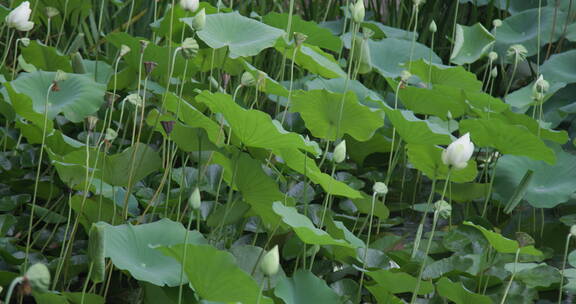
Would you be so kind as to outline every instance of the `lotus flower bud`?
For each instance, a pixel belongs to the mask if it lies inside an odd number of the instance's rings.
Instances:
[[[335,147],[333,154],[333,159],[335,163],[340,163],[344,161],[346,157],[346,142],[347,141],[343,140]]]
[[[364,21],[365,13],[365,11],[364,0],[357,0],[356,3],[351,6],[350,10],[352,17],[353,21],[356,23],[360,23]]]
[[[497,78],[498,76],[498,71],[497,67],[494,67],[491,71],[491,77],[493,78]]]
[[[46,15],[49,19],[54,17],[60,14],[60,13],[57,8],[48,6],[49,7],[45,7],[45,13]]]
[[[442,218],[447,219],[451,216],[452,208],[452,207],[449,203],[444,200],[438,200],[434,205],[434,207],[438,213]]]
[[[447,112],[447,116],[446,116],[448,120],[452,120],[453,118],[453,116],[450,110]]]
[[[121,45],[120,53],[120,57],[123,57],[131,51],[130,47],[129,47],[126,45]]]
[[[388,193],[388,188],[385,183],[381,182],[376,182],[373,186],[373,191],[378,194],[382,194],[384,195]]]
[[[437,26],[434,20],[432,20],[429,26],[429,28],[430,32],[435,33],[437,32]]]
[[[495,62],[498,58],[498,54],[496,52],[492,51],[490,53],[489,51],[488,57],[490,61],[491,62]]]
[[[572,237],[576,237],[576,225],[572,225],[570,228],[570,234]]]
[[[204,27],[206,22],[206,13],[204,8],[194,16],[192,23],[193,28],[197,31],[201,31]]]
[[[6,25],[10,28],[14,28],[19,31],[29,31],[33,28],[34,24],[33,22],[29,21],[32,11],[30,8],[30,1],[24,1],[17,7],[8,14],[5,19]]]
[[[188,202],[190,206],[193,210],[197,210],[200,209],[201,205],[201,198],[200,191],[198,187],[196,187],[193,191],[189,198]]]
[[[493,27],[496,28],[501,27],[502,25],[502,20],[498,19],[494,19],[492,23],[493,23]]]
[[[33,290],[43,293],[48,291],[50,285],[51,277],[50,273],[48,269],[44,264],[40,263],[36,263],[30,267],[27,271],[24,276],[26,282],[31,286]]]
[[[441,157],[444,164],[457,169],[464,169],[467,165],[468,160],[470,159],[474,151],[474,144],[470,140],[470,135],[471,134],[467,133],[450,144],[442,153]]]
[[[186,38],[182,43],[181,48],[182,52],[182,56],[186,59],[190,59],[194,57],[195,57],[198,52],[199,48],[198,42],[193,38]]]
[[[265,275],[269,277],[273,276],[278,273],[279,269],[279,250],[277,245],[264,255],[261,261],[260,266],[262,271]]]
[[[252,73],[251,73],[247,71],[243,73],[241,79],[241,85],[245,87],[251,87],[255,85],[256,85],[256,80]]]
[[[190,12],[195,12],[199,7],[199,0],[181,0],[180,2],[180,6],[185,10],[192,11]]]

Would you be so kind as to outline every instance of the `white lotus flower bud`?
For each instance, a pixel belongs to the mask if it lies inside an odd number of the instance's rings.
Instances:
[[[357,0],[355,4],[351,6],[350,11],[351,11],[352,19],[353,19],[355,23],[360,23],[364,21],[365,13],[365,11],[364,0]]]
[[[247,71],[246,71],[242,74],[241,78],[241,82],[242,86],[247,87],[251,87],[255,85],[257,81],[253,75],[253,74]]]
[[[277,245],[264,255],[261,261],[260,266],[262,271],[265,275],[269,277],[273,276],[278,273],[280,264],[279,263],[279,250]]]
[[[30,8],[30,1],[24,1],[17,7],[8,14],[5,19],[6,24],[10,28],[14,28],[19,31],[29,31],[33,28],[34,24],[33,22],[29,21],[32,11]]]
[[[199,31],[200,31],[204,28],[206,21],[206,14],[205,9],[203,9],[198,13],[197,13],[192,22],[192,23],[194,30]]]
[[[343,162],[345,160],[346,156],[346,144],[345,140],[342,140],[335,148],[333,154],[333,158],[334,162],[339,163]]]
[[[437,26],[434,20],[432,20],[429,26],[429,28],[430,32],[435,33],[437,32]]]
[[[198,210],[201,206],[201,198],[200,191],[198,187],[196,187],[190,196],[188,202],[192,209],[194,210]]]
[[[129,47],[126,45],[121,45],[120,53],[120,57],[122,57],[129,53],[131,51],[130,47]]]
[[[373,191],[378,194],[387,194],[388,192],[388,188],[385,183],[381,182],[376,182],[373,186]]]
[[[464,169],[467,165],[468,160],[470,159],[474,151],[474,144],[470,140],[470,135],[471,134],[467,133],[450,144],[442,153],[441,157],[444,164],[453,167],[457,169]]]
[[[180,3],[181,7],[186,10],[193,12],[195,12],[199,7],[199,0],[181,0]]]
[[[491,71],[491,77],[493,78],[497,78],[498,76],[498,71],[497,67],[494,67]]]
[[[576,225],[572,225],[570,229],[570,234],[572,237],[576,237]]]

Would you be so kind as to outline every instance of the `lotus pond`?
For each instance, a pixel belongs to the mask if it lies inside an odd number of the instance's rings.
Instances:
[[[205,303],[284,304],[437,303],[476,304],[503,303],[576,303],[576,3],[572,0],[210,0],[0,0],[0,297],[4,303],[94,304],[107,303]]]

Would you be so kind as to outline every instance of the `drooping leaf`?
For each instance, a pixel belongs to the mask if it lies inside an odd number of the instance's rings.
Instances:
[[[287,304],[304,304],[327,303],[343,303],[339,296],[329,287],[327,285],[325,281],[317,277],[309,271],[303,270],[299,270],[294,273],[293,278],[285,278],[276,288],[274,294],[283,300]]]
[[[359,103],[354,93],[348,92],[344,95],[323,90],[315,90],[313,91],[300,91],[293,95],[293,111],[300,113],[307,127],[315,137],[331,140],[335,140],[347,134],[360,141],[366,141],[374,134],[375,130],[383,125],[383,120],[381,116],[378,112]]]
[[[412,43],[410,41],[393,38],[388,38],[375,42],[370,40],[369,44],[372,64],[378,73],[385,77],[395,78],[399,76],[403,70],[408,70],[408,67],[403,67],[402,64],[410,61],[410,60],[414,61],[422,58],[427,60],[429,59],[431,50],[427,47],[419,43],[415,43],[412,57],[410,53]],[[441,59],[436,54],[432,53],[432,63],[442,63]]]
[[[180,244],[179,245],[160,247],[156,249],[158,254],[163,253],[165,259],[171,258],[172,261],[178,261],[177,265],[180,269],[184,264],[184,271],[190,283],[201,299],[209,301],[230,303],[234,302],[247,303],[265,303],[269,304],[274,303],[268,298],[263,296],[259,300],[260,294],[260,289],[255,280],[251,278],[249,274],[243,271],[236,263],[234,256],[227,252],[219,250],[209,245],[195,244],[190,244],[186,245]]]
[[[422,144],[449,144],[452,140],[451,136],[449,132],[426,120],[422,120],[416,117],[413,112],[405,110],[395,110],[389,107],[385,107],[386,116],[391,122],[399,136],[407,143]]]
[[[480,23],[477,23],[471,26],[466,26],[458,24],[456,26],[455,40],[454,45],[450,59],[452,62],[460,65],[473,63],[489,52],[496,38]]]
[[[22,48],[22,55],[28,64],[33,64],[38,70],[56,72],[58,69],[68,73],[72,72],[72,66],[70,62],[70,59],[60,53],[56,48],[44,45],[41,41],[31,41],[27,47]]]
[[[353,248],[355,246],[343,240],[335,239],[326,232],[315,227],[309,218],[301,214],[293,207],[284,206],[281,202],[274,202],[273,207],[275,213],[282,217],[282,221],[292,228],[294,231],[303,242],[307,244],[318,245],[335,245]]]
[[[489,230],[481,226],[468,221],[464,221],[465,225],[471,226],[479,230],[484,236],[492,246],[495,250],[501,253],[507,253],[511,254],[516,253],[519,247],[518,242],[510,239],[506,238],[500,234]],[[531,245],[520,248],[520,254],[524,254],[537,256],[541,256],[542,252],[534,248],[535,247]]]
[[[367,275],[371,277],[377,284],[374,288],[381,288],[393,294],[404,293],[408,292],[412,293],[416,290],[417,278],[413,277],[407,273],[403,272],[397,272],[383,269],[381,270],[367,272]],[[428,294],[434,290],[432,283],[427,281],[422,281],[417,292],[420,295]]]
[[[104,231],[104,238],[105,256],[111,259],[112,263],[118,268],[127,271],[136,279],[144,281],[160,286],[179,286],[181,282],[181,265],[174,260],[162,254],[153,247],[183,244],[186,237],[186,230],[182,224],[165,219],[156,222],[134,226],[130,224],[115,226],[105,223],[100,223]],[[206,243],[202,235],[196,231],[190,231],[188,235],[188,243],[197,245]],[[187,283],[186,276],[183,283]]]
[[[447,277],[442,277],[436,284],[439,295],[448,299],[456,304],[489,304],[493,303],[489,296],[474,293],[468,290],[464,287],[462,283],[451,282]]]

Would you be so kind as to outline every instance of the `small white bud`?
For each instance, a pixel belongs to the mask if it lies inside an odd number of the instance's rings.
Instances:
[[[373,191],[378,194],[387,194],[388,192],[388,188],[385,183],[381,182],[376,182],[373,186]]]
[[[194,210],[198,210],[201,206],[201,198],[200,191],[198,187],[196,187],[190,196],[188,202],[192,209]]]
[[[278,273],[280,267],[279,260],[279,250],[277,245],[275,245],[271,250],[264,255],[261,261],[260,266],[262,271],[265,275],[269,277],[273,276]]]
[[[355,4],[352,5],[350,9],[353,21],[356,23],[360,23],[364,21],[365,13],[365,11],[364,0],[357,0]]]
[[[347,141],[343,140],[335,147],[333,154],[333,158],[334,162],[339,163],[343,162],[345,160],[346,156],[346,142]]]

